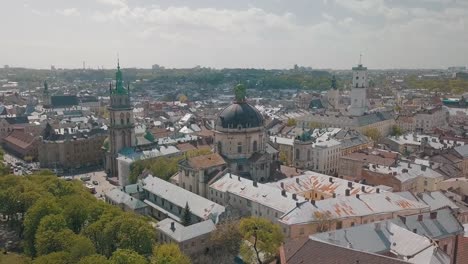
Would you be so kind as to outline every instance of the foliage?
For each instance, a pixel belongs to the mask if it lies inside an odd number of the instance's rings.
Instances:
[[[184,156],[177,156],[173,157],[160,157],[152,159],[140,160],[132,163],[130,171],[129,180],[132,183],[136,183],[139,176],[145,169],[150,171],[152,175],[158,177],[162,179],[167,180],[178,171],[178,164],[184,157]],[[208,149],[198,149],[186,152],[185,157],[193,157],[203,155],[209,154],[212,152]]]
[[[374,142],[378,142],[382,137],[382,136],[378,129],[376,128],[368,128],[363,131],[363,134],[373,140]]]
[[[79,181],[65,181],[55,176],[39,175],[20,177],[10,175],[0,177],[0,214],[5,215],[9,225],[14,223],[19,236],[23,238],[24,251],[28,256],[37,257],[33,263],[76,263],[88,256],[99,254],[105,258],[111,256],[115,250],[128,249],[146,255],[150,255],[154,246],[156,233],[154,229],[145,218],[129,212],[124,212],[118,208],[98,200],[86,190]]]
[[[151,264],[190,264],[190,261],[188,257],[182,253],[177,245],[172,243],[170,244],[163,244],[158,246],[154,248],[153,253],[152,259],[151,260]]]
[[[317,230],[315,230],[319,233],[329,231],[333,222],[333,218],[330,215],[330,214],[318,212],[314,212],[314,217],[317,221]]]
[[[26,257],[15,253],[9,252],[7,253],[1,253],[0,256],[0,264],[27,264],[32,263]]]
[[[188,204],[188,202],[186,202],[186,205],[183,211],[182,216],[182,223],[184,226],[188,226],[191,225],[192,221],[192,214],[190,208]]]
[[[216,229],[211,236],[210,240],[211,239],[213,250],[208,253],[212,256],[213,261],[211,262],[220,263],[228,263],[232,261],[239,253],[240,248],[242,240],[242,236],[239,229],[239,221],[233,220],[231,221],[226,221],[218,225]]]
[[[110,262],[104,256],[96,254],[88,256],[82,258],[78,263],[79,264],[110,264]]]
[[[279,160],[284,164],[289,165],[289,162],[287,154],[286,155],[285,151],[280,151],[279,154]]]
[[[321,127],[321,124],[317,122],[310,122],[308,128],[312,129],[316,129]]]
[[[395,125],[393,127],[392,125],[391,131],[391,135],[394,136],[401,136],[403,133],[403,131],[399,126]]]
[[[270,260],[276,253],[283,240],[283,235],[279,226],[264,218],[251,217],[249,218],[245,218],[240,221],[239,229],[243,239],[250,242],[242,244],[241,249],[241,255],[246,262],[254,261],[260,264],[262,264],[264,260]]]
[[[145,258],[134,251],[126,249],[120,249],[116,251],[115,251],[110,259],[110,263],[113,264],[146,264],[148,263],[146,259]]]
[[[61,251],[62,252],[55,252],[36,258],[33,262],[33,264],[66,264],[70,263],[70,258],[69,253]]]
[[[296,126],[297,124],[297,120],[293,118],[289,118],[287,121],[287,126]]]
[[[187,102],[188,98],[186,95],[182,94],[180,96],[179,94],[178,100],[182,103],[183,103]]]
[[[468,90],[468,80],[458,79],[444,78],[432,79],[434,78],[421,79],[416,76],[412,75],[405,79],[406,85],[407,83],[408,88],[413,89],[421,89],[428,90],[432,92],[436,92],[457,94],[461,94]]]

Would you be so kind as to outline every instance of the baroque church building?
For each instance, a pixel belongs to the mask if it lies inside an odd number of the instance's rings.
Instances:
[[[245,87],[242,85],[235,86],[235,101],[220,112],[215,122],[214,129],[215,138],[214,143],[215,152],[222,156],[228,165],[230,172],[258,182],[265,182],[270,180],[272,173],[277,169],[277,151],[268,143],[269,139],[266,132],[265,125],[265,121],[261,113],[254,107],[247,103]]]

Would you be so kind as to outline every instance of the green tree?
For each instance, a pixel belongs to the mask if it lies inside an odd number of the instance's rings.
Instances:
[[[289,118],[287,121],[287,126],[296,126],[297,124],[297,120],[293,118]]]
[[[33,262],[33,264],[67,264],[71,263],[69,259],[69,253],[61,251],[62,252],[55,252],[36,258]]]
[[[182,253],[179,247],[175,244],[171,243],[172,244],[163,244],[155,247],[153,251],[153,254],[151,260],[151,264],[190,264],[190,261],[188,257]]]
[[[192,214],[190,208],[188,204],[188,202],[186,202],[186,205],[183,211],[182,218],[182,223],[184,226],[188,226],[191,225],[192,221]]]
[[[66,220],[68,226],[72,231],[79,234],[86,223],[88,219],[89,215],[91,201],[88,203],[84,203],[82,199],[78,199],[74,196],[67,196],[63,198],[62,197],[61,202],[63,210],[63,214]]]
[[[52,214],[56,214],[60,213],[60,209],[54,199],[46,196],[42,198],[33,205],[28,211],[25,218],[24,223],[24,249],[26,254],[33,257],[36,255],[35,244],[35,240],[36,232],[43,217]]]
[[[78,263],[79,264],[110,264],[109,260],[103,256],[101,255],[95,254],[93,255],[87,256],[82,258]]]
[[[271,259],[276,253],[283,240],[283,235],[279,226],[264,218],[251,217],[249,218],[245,218],[240,221],[240,233],[244,240],[250,241],[241,245],[241,257],[248,262],[255,260],[258,264],[262,264],[264,260],[267,261]]]
[[[209,253],[214,259],[210,262],[221,263],[228,263],[232,261],[239,253],[242,240],[242,236],[239,229],[239,221],[235,220],[230,221],[226,221],[222,223],[218,224],[216,230],[212,234],[210,238],[213,248]]]
[[[70,256],[70,260],[74,263],[78,262],[78,261],[84,257],[90,256],[95,254],[97,252],[96,251],[93,244],[90,239],[87,238],[81,235],[73,235],[68,244],[65,251],[69,252]]]
[[[147,260],[143,256],[132,250],[124,249],[118,249],[113,253],[111,258],[110,259],[110,263],[113,264],[148,264]]]
[[[392,127],[391,134],[393,136],[401,136],[403,133],[402,129],[398,126],[397,125],[393,125]]]
[[[373,140],[374,142],[378,142],[382,137],[382,136],[378,129],[376,128],[368,128],[363,131],[363,134]]]

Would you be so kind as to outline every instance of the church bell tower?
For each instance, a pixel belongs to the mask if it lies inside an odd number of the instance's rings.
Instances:
[[[133,107],[130,102],[130,97],[129,86],[125,89],[119,63],[118,64],[115,79],[115,88],[113,88],[111,83],[109,88],[110,98],[110,103],[108,107],[110,121],[109,128],[109,148],[106,159],[106,167],[109,177],[118,177],[118,172],[117,159],[119,152],[126,148],[132,148],[136,143],[134,127]]]

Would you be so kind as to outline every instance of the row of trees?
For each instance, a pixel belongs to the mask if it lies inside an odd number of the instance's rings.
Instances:
[[[430,78],[424,79],[420,79],[414,75],[408,77],[405,81],[409,88],[414,89],[426,89],[430,91],[437,92],[457,94],[461,94],[468,90],[468,80],[460,79],[441,78],[435,79]]]
[[[147,219],[132,213],[124,212],[118,208],[98,200],[93,196],[77,181],[65,181],[53,175],[37,175],[21,177],[9,175],[0,177],[0,213],[4,218],[11,229],[15,231],[22,240],[25,254],[33,259],[33,264],[52,263],[116,263],[120,264],[131,263],[160,263],[189,263],[187,258],[179,254],[186,262],[160,262],[161,256],[172,255],[175,247],[171,245],[156,246],[156,232]]]

